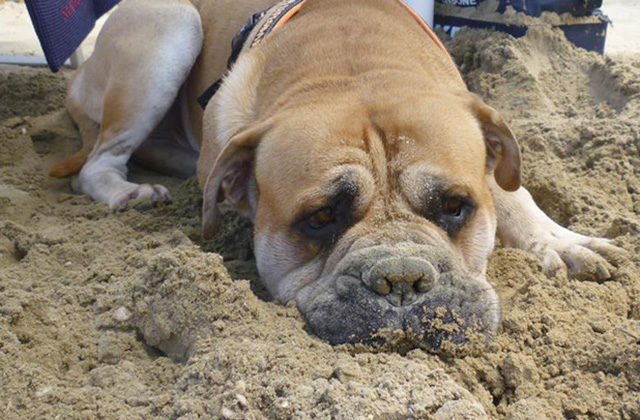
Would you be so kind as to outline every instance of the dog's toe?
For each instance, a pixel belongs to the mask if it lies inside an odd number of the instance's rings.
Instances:
[[[581,245],[571,244],[559,252],[563,260],[567,265],[570,274],[576,278],[583,280],[589,280],[602,281],[609,280],[615,272],[615,267],[608,263],[604,258],[593,251]]]
[[[530,251],[540,257],[545,274],[551,277],[565,270],[572,277],[582,280],[603,281],[609,280],[616,274],[616,267],[628,259],[628,252],[611,244],[609,240],[602,238],[592,238],[579,235],[571,234],[569,235],[555,235],[545,236],[545,240],[538,241],[535,246],[530,247]]]
[[[558,253],[554,250],[548,247],[543,253],[543,255],[541,259],[544,273],[549,277],[554,277],[563,271],[566,271],[566,265]]]
[[[591,238],[588,242],[584,244],[585,247],[595,252],[614,264],[615,265],[619,265],[630,259],[629,253],[625,250],[612,244],[610,240],[602,238]]]
[[[162,203],[167,204],[171,203],[171,197],[167,188],[161,185],[141,184],[118,194],[110,201],[110,208],[117,210],[121,210],[129,207],[133,207],[140,210],[145,210]]]

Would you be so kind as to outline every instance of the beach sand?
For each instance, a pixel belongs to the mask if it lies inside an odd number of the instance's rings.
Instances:
[[[310,334],[295,306],[282,306],[269,301],[259,283],[253,258],[251,224],[227,211],[220,235],[206,243],[200,239],[201,198],[196,181],[173,179],[132,167],[133,180],[165,184],[172,192],[174,204],[142,211],[132,209],[115,213],[88,198],[70,193],[69,181],[47,178],[50,165],[79,148],[79,135],[63,109],[66,70],[54,76],[46,69],[0,66],[0,388],[0,417],[4,419],[45,418],[85,419],[96,418],[200,418],[475,419],[640,418],[640,55],[603,57],[572,47],[559,32],[542,27],[517,40],[503,34],[465,30],[446,43],[471,89],[506,116],[523,149],[524,182],[543,209],[558,222],[581,233],[609,237],[631,255],[614,261],[618,269],[611,281],[578,280],[562,274],[548,279],[535,258],[519,250],[498,248],[489,259],[488,277],[502,298],[503,324],[490,345],[453,359],[423,351],[388,348],[383,351],[360,346],[331,346]]]

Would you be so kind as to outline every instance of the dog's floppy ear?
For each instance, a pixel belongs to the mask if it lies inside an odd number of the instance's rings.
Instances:
[[[267,122],[254,124],[232,137],[219,155],[208,176],[204,187],[203,195],[202,235],[205,240],[214,236],[219,226],[220,220],[220,213],[218,207],[219,202],[226,200],[236,208],[240,210],[247,210],[249,206],[249,191],[254,169],[255,152],[261,138],[271,125]]]
[[[520,149],[513,133],[506,123],[501,115],[494,109],[486,104],[476,95],[472,94],[471,107],[473,113],[478,120],[482,129],[486,145],[487,155],[486,161],[488,171],[493,170],[495,179],[498,185],[503,189],[507,191],[515,191],[521,186],[521,160]]]

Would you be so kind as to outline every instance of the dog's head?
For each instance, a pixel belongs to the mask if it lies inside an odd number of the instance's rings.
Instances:
[[[282,302],[294,300],[316,334],[332,343],[368,341],[381,329],[410,331],[428,346],[437,347],[444,338],[462,342],[468,329],[489,334],[499,326],[500,310],[497,295],[485,278],[486,261],[494,245],[496,215],[486,178],[492,174],[500,187],[511,192],[520,186],[520,155],[517,143],[501,116],[473,95],[444,93],[430,95],[404,94],[401,101],[383,97],[362,101],[333,99],[280,113],[253,125],[233,138],[222,152],[211,171],[204,192],[204,236],[213,236],[219,217],[216,204],[224,199],[253,217],[255,229],[255,254],[259,272],[270,293]],[[454,323],[461,327],[456,331],[436,328],[441,324]]]

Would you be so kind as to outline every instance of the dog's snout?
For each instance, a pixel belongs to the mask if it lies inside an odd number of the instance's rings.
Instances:
[[[384,258],[375,263],[367,273],[363,273],[363,280],[367,286],[379,294],[383,296],[394,306],[403,306],[413,304],[417,299],[419,294],[429,292],[437,280],[438,274],[434,266],[423,258],[415,257],[390,257]]]
[[[451,250],[438,244],[407,242],[377,243],[373,241],[361,241],[358,247],[353,246],[343,257],[326,279],[334,283],[310,283],[304,291],[311,299],[300,300],[299,307],[317,334],[335,344],[359,342],[375,342],[386,339],[377,333],[381,331],[405,331],[405,335],[392,336],[406,341],[409,345],[417,344],[434,349],[440,348],[443,342],[460,343],[467,339],[470,331],[488,334],[495,332],[500,316],[497,294],[483,276],[468,275]]]

